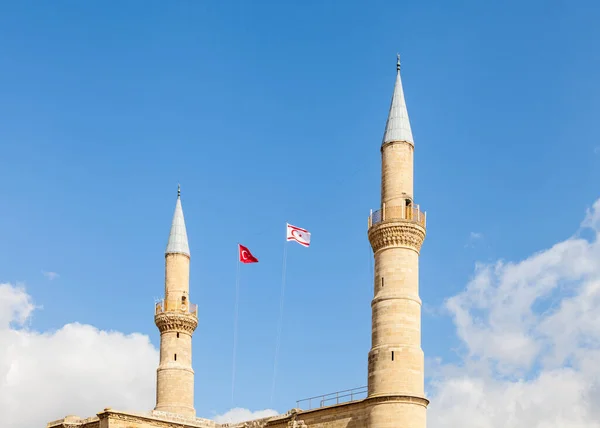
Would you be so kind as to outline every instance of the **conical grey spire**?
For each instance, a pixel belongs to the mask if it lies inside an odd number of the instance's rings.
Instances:
[[[385,143],[395,141],[404,141],[414,143],[407,110],[400,74],[400,59],[398,54],[397,59],[397,75],[392,99],[382,143]]]
[[[181,201],[180,196],[180,189],[178,185],[178,194],[168,242],[166,249],[165,254],[169,254],[178,253],[190,256],[188,241]]]

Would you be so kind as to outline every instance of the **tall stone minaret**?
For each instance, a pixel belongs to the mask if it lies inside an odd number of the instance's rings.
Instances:
[[[180,197],[179,189],[169,238],[165,253],[165,297],[163,301],[156,304],[155,313],[155,322],[160,332],[160,360],[157,372],[157,389],[155,410],[168,412],[190,417],[195,417],[194,401],[194,372],[192,368],[192,335],[197,326],[197,307],[189,302],[189,273],[190,255],[185,224]]]
[[[396,82],[381,148],[382,166],[381,195],[381,209],[372,213],[369,219],[368,235],[374,254],[375,261],[374,296],[372,303],[372,344],[368,360],[368,428],[425,428],[428,401],[424,395],[424,354],[421,348],[421,301],[419,297],[419,252],[425,237],[425,214],[413,200],[413,160],[414,144],[400,76],[400,61],[398,56]]]

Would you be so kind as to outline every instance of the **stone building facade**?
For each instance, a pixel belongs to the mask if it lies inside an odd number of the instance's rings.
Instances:
[[[395,85],[381,148],[381,208],[371,213],[368,219],[368,234],[375,260],[371,345],[368,357],[368,384],[366,398],[305,410],[295,408],[282,415],[235,424],[219,424],[210,420],[196,417],[194,406],[194,372],[192,368],[192,336],[198,324],[197,307],[189,300],[189,272],[190,254],[179,190],[165,257],[165,299],[155,307],[155,322],[160,332],[160,360],[157,372],[156,408],[147,414],[123,412],[107,408],[95,416],[85,419],[73,416],[49,423],[46,428],[323,428],[425,428],[428,401],[424,393],[424,356],[421,346],[421,301],[419,297],[419,253],[426,234],[426,216],[415,202],[413,191],[413,162],[414,144],[400,74],[400,63],[398,58]]]

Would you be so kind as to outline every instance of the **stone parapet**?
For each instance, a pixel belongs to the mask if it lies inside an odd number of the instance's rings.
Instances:
[[[215,428],[219,425],[211,420],[193,417],[186,417],[182,415],[158,411],[153,411],[146,413],[138,413],[118,411],[110,409],[106,409],[98,415],[100,421],[104,423],[103,428],[127,428],[131,427],[140,428],[171,428],[175,427],[184,428]]]
[[[263,428],[267,426],[268,421],[274,417],[272,416],[269,417],[236,423],[227,423],[218,425],[218,428]]]
[[[47,428],[98,428],[99,424],[99,417],[95,416],[87,418],[81,418],[77,416],[73,415],[69,415],[64,418],[47,423]]]

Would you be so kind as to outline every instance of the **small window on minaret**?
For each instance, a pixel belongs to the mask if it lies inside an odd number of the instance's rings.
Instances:
[[[177,332],[177,338],[181,337],[179,336],[179,332]]]
[[[384,279],[385,278],[381,277],[381,287],[384,287]]]
[[[177,361],[177,354],[174,354],[174,361]]]
[[[394,351],[391,351],[391,358],[393,362],[394,360]]]

